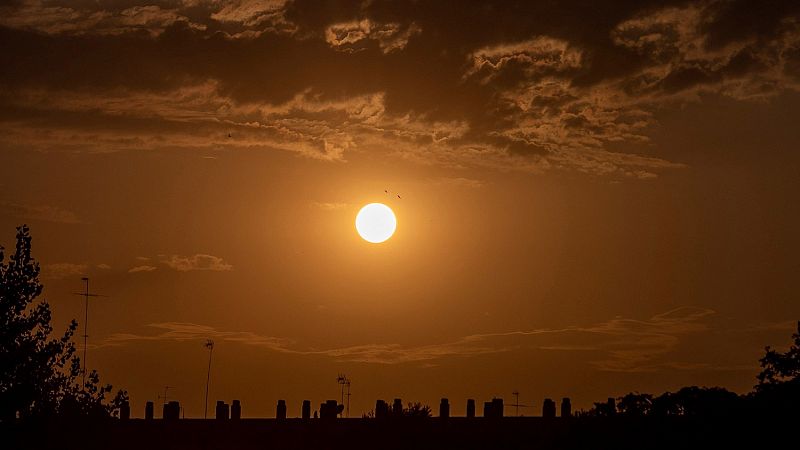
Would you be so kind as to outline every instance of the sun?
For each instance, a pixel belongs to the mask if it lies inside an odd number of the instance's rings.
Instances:
[[[359,235],[365,240],[371,243],[380,243],[389,239],[394,233],[396,229],[397,223],[394,212],[387,206],[381,203],[370,203],[361,208],[357,215],[355,222],[356,229]]]

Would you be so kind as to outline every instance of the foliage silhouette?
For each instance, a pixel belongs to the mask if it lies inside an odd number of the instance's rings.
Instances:
[[[405,408],[403,408],[403,417],[426,418],[432,416],[432,411],[430,406],[422,404],[421,402],[409,402]]]
[[[781,353],[774,350],[769,346],[765,347],[765,356],[759,360],[762,370],[757,376],[759,383],[756,387],[757,390],[762,390],[772,385],[795,381],[800,377],[800,321],[797,322],[797,330],[792,336],[793,342],[787,352]]]
[[[628,416],[643,416],[648,415],[652,412],[653,402],[653,395],[645,393],[632,392],[622,397],[619,397],[616,404],[617,410],[620,414]]]
[[[119,391],[113,399],[107,402],[107,396],[112,390],[111,384],[101,385],[97,371],[90,372],[84,386],[77,381],[82,372],[81,361],[75,354],[75,347],[72,338],[79,324],[73,319],[61,337],[52,337],[51,310],[46,300],[37,300],[42,293],[43,286],[39,281],[40,265],[31,255],[31,235],[27,225],[17,226],[16,245],[13,253],[5,263],[5,249],[0,246],[0,419],[5,419],[55,416],[94,417],[98,418],[116,416],[122,403],[128,400],[127,391]]]

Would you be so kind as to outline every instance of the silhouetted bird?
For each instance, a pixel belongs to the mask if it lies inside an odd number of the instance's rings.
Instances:
[[[232,134],[229,132],[227,137],[230,138],[232,138]]]
[[[400,199],[402,199],[402,197],[398,194],[397,193],[397,198]]]

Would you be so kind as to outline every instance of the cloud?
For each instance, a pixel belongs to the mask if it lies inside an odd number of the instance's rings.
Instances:
[[[487,83],[504,72],[516,70],[521,71],[526,77],[539,76],[577,70],[581,67],[581,51],[573,47],[566,41],[546,36],[539,36],[525,41],[503,44],[480,48],[470,55],[472,66],[466,73],[465,77],[476,76],[480,78],[482,83]]]
[[[117,333],[106,338],[105,343],[111,345],[120,345],[133,341],[197,341],[211,338],[217,340],[234,342],[265,347],[277,351],[282,351],[292,342],[287,339],[263,336],[248,332],[226,331],[221,331],[209,326],[179,322],[150,323],[148,327],[161,331],[157,334],[147,335],[140,335],[128,333]]]
[[[345,208],[351,205],[349,203],[337,202],[312,202],[311,207],[320,209],[324,211],[331,211]]]
[[[333,24],[325,29],[325,40],[331,47],[338,51],[353,52],[365,49],[365,44],[371,41],[376,42],[382,53],[389,53],[403,49],[407,44],[410,38],[421,32],[420,27],[413,23],[405,27],[395,23],[380,24],[367,19]]]
[[[205,30],[205,25],[194,23],[175,9],[163,9],[158,5],[135,6],[120,10],[110,10],[60,6],[50,6],[39,0],[24,0],[19,7],[0,7],[0,25],[12,28],[34,30],[41,33],[79,35],[83,34],[106,35],[116,35],[143,32],[155,37],[161,34],[169,27],[181,22],[194,29]]]
[[[219,9],[212,12],[209,18],[225,23],[238,25],[249,31],[242,32],[236,36],[243,37],[254,37],[265,31],[290,34],[296,32],[296,26],[285,18],[286,0],[234,0],[227,2],[219,2]]]
[[[87,264],[71,263],[55,263],[51,264],[42,265],[42,276],[47,279],[61,279],[75,276],[74,277],[86,275],[89,266]]]
[[[777,2],[765,10],[752,2],[707,0],[699,2],[622,2],[585,14],[569,2],[478,3],[445,9],[432,4],[388,5],[384,2],[343,2],[335,8],[321,8],[316,2],[275,0],[193,1],[165,0],[156,6],[111,2],[56,3],[32,1],[15,2],[0,8],[1,65],[12,69],[0,72],[0,145],[46,151],[110,152],[155,149],[197,150],[200,155],[216,150],[287,151],[323,162],[342,163],[367,152],[422,164],[454,168],[531,172],[574,171],[612,178],[650,179],[685,166],[674,151],[655,147],[650,140],[659,112],[718,95],[737,101],[768,101],[785,91],[800,91],[800,9],[795,2]],[[531,22],[530,17],[547,17],[553,20]]]
[[[0,214],[3,214],[18,218],[68,224],[78,224],[83,223],[74,212],[56,206],[46,205],[25,205],[9,202],[0,201]]]
[[[716,314],[713,310],[694,307],[680,307],[644,320],[623,318],[619,317],[587,326],[573,326],[556,329],[535,329],[468,335],[451,341],[417,346],[406,346],[395,343],[371,343],[328,349],[316,349],[304,348],[291,339],[240,331],[222,331],[206,325],[170,322],[149,324],[148,327],[166,331],[154,334],[114,334],[107,341],[116,345],[136,340],[175,341],[187,341],[211,338],[265,347],[273,351],[299,355],[324,356],[344,361],[380,364],[394,364],[426,362],[455,357],[461,358],[515,351],[530,350],[573,352],[578,351],[587,353],[582,358],[599,370],[614,372],[648,372],[666,369],[679,370],[707,370],[719,365],[700,362],[689,362],[675,359],[674,353],[685,338],[711,330],[708,320]],[[734,365],[724,366],[739,371],[742,367]]]
[[[147,272],[151,272],[157,270],[157,267],[148,265],[138,265],[140,266],[135,266],[129,269],[128,272],[130,273]]]
[[[483,187],[486,183],[484,181],[470,178],[462,177],[440,177],[430,181],[434,184],[442,186],[455,187],[466,188],[470,188],[474,189]]]
[[[96,268],[103,270],[109,270],[113,267],[108,264],[104,263],[101,263],[96,265]]]
[[[180,272],[195,271],[229,271],[233,270],[233,266],[225,261],[221,258],[216,256],[205,254],[196,254],[192,256],[168,255],[159,255],[160,262],[173,269]]]

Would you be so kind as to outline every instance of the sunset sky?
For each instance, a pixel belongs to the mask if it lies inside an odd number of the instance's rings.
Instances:
[[[129,390],[134,417],[168,385],[189,416],[202,418],[209,337],[216,342],[209,401],[241,399],[244,416],[274,416],[277,399],[286,399],[290,416],[299,415],[302,400],[338,399],[337,373],[352,378],[351,417],[371,410],[377,398],[437,403],[448,396],[455,416],[464,414],[466,399],[512,398],[517,389],[526,415],[541,414],[542,399],[569,396],[577,408],[632,391],[659,393],[688,385],[719,385],[742,393],[752,389],[764,345],[785,347],[800,313],[800,147],[800,1],[532,1],[528,2],[201,0],[1,0],[0,9],[0,244],[13,249],[15,226],[28,223],[59,334],[71,318],[83,319],[82,276],[90,276],[92,290],[107,295],[91,302],[89,364],[108,382]],[[357,210],[371,201],[386,203],[397,215],[397,232],[387,242],[373,245],[359,238],[354,225]]]

